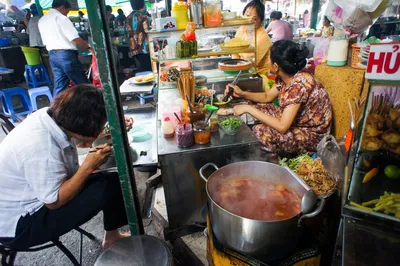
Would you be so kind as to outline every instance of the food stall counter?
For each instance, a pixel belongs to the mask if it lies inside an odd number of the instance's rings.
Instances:
[[[166,239],[171,239],[204,229],[206,218],[205,214],[207,197],[204,180],[199,176],[199,169],[207,163],[211,162],[221,167],[233,162],[242,161],[260,160],[261,156],[260,144],[249,127],[243,124],[237,134],[233,136],[224,135],[221,130],[211,133],[211,140],[209,144],[201,145],[196,144],[187,148],[179,148],[176,142],[176,138],[165,138],[161,132],[161,121],[158,121],[157,129],[158,131],[158,158],[161,171],[167,208],[169,227],[167,231],[173,231],[172,235],[165,232]],[[159,91],[158,119],[161,120],[164,112],[169,111],[173,108],[174,103],[182,102],[179,93],[176,89]]]

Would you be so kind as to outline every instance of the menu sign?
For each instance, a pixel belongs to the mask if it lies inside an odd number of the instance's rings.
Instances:
[[[365,77],[368,79],[381,80],[400,80],[400,43],[386,43],[382,44],[375,44],[371,45],[368,61],[368,64]]]

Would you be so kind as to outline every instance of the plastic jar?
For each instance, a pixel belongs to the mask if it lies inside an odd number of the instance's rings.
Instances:
[[[210,131],[213,132],[219,131],[218,130],[219,126],[218,125],[218,115],[214,112],[211,116],[209,122]]]
[[[189,147],[193,145],[193,129],[191,124],[178,124],[175,129],[176,140],[179,147]]]
[[[172,12],[171,15],[176,18],[177,28],[177,29],[182,30],[186,29],[187,24],[189,20],[188,19],[188,8],[185,2],[175,2],[172,8]]]
[[[205,111],[204,111],[202,106],[195,106],[197,107],[192,107],[192,113],[189,108],[187,111],[187,114],[189,118],[191,123],[193,124],[198,121],[203,120],[205,120]]]
[[[197,144],[207,144],[210,142],[211,136],[210,128],[208,124],[207,123],[206,125],[204,121],[196,121],[198,122],[194,123],[194,142]]]
[[[203,14],[204,26],[207,27],[217,27],[221,25],[222,25],[222,17],[221,4],[219,0],[206,0],[203,6]]]

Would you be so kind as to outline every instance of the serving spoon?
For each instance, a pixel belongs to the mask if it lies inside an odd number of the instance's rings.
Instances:
[[[313,209],[317,202],[317,196],[314,192],[314,191],[310,189],[303,195],[301,203],[301,211],[303,214],[307,214],[308,213]]]

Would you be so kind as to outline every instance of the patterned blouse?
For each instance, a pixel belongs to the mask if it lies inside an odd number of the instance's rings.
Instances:
[[[143,12],[137,11],[133,11],[126,19],[126,24],[128,27],[129,42],[131,50],[132,56],[139,54],[149,54],[148,33],[149,27],[151,24],[151,19]]]
[[[311,74],[304,72],[298,72],[293,78],[292,83],[285,87],[283,80],[278,77],[276,81],[276,86],[280,93],[278,97],[280,107],[283,108],[287,107],[291,105],[300,103],[301,106],[291,127],[308,128],[311,132],[324,134],[329,132],[332,118],[331,103],[327,93],[323,87]]]

